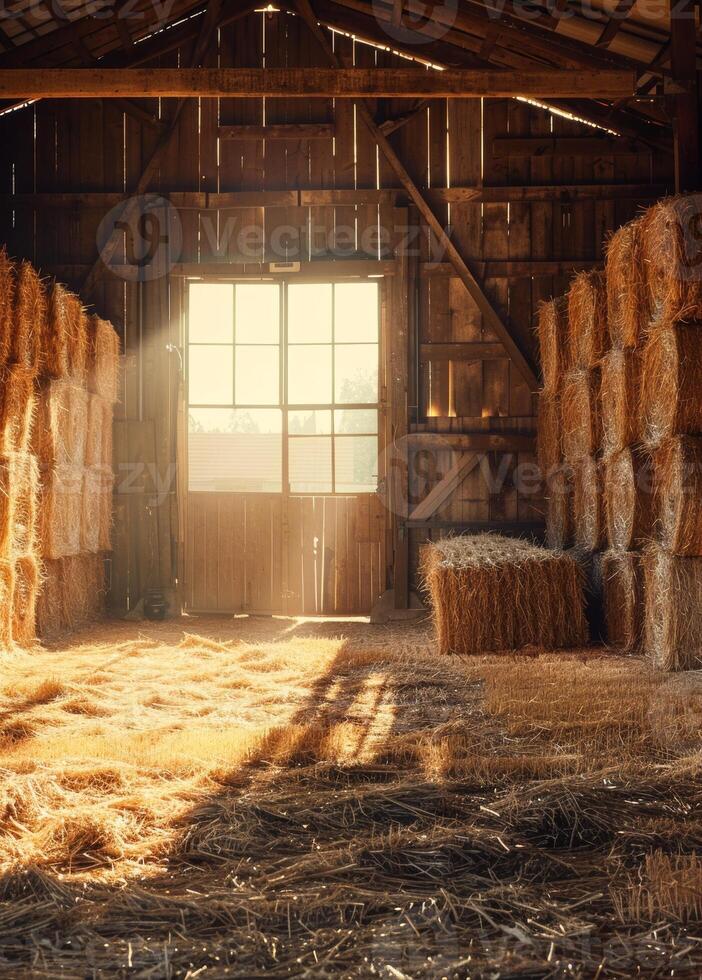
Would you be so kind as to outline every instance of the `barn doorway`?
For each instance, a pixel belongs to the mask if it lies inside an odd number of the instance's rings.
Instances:
[[[382,280],[369,278],[346,281],[295,279],[244,281],[189,281],[186,300],[187,526],[185,581],[186,608],[200,612],[314,614],[367,613],[382,588],[384,515],[377,497],[383,381],[381,314]]]

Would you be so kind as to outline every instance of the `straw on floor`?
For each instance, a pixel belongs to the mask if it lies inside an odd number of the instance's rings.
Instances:
[[[607,534],[610,547],[619,550],[627,550],[638,547],[651,537],[656,517],[656,499],[652,461],[650,454],[644,447],[628,447],[604,459],[604,488]]]
[[[638,219],[621,226],[610,238],[607,245],[605,269],[607,297],[607,323],[612,347],[618,349],[638,347],[647,324],[648,308],[644,267],[641,252],[641,240],[642,220]]]
[[[670,321],[660,321],[652,326],[643,354],[641,389],[641,410],[645,439],[652,444],[660,443],[665,438],[679,434],[702,434],[702,325]]]
[[[612,350],[606,354],[602,361],[601,368],[600,406],[602,433],[602,447],[605,452],[613,452],[641,442],[642,429],[639,409],[641,374],[641,359],[638,351]]]
[[[570,555],[541,548],[522,540],[510,539],[495,535],[479,535],[444,539],[424,546],[420,560],[422,579],[431,601],[438,637],[439,651],[444,654],[474,654],[489,650],[514,650],[533,645],[548,649],[583,645],[587,640],[582,571]]]
[[[654,454],[654,468],[658,505],[658,531],[660,543],[672,554],[687,556],[702,556],[702,437],[676,436],[664,442]]]
[[[657,668],[668,671],[701,669],[702,665],[702,558],[674,556],[654,543],[646,548],[644,555],[645,621],[644,634],[645,654]]]
[[[599,362],[605,352],[607,341],[607,300],[604,275],[600,270],[589,272],[581,272],[572,279],[568,295],[568,316],[571,359],[573,368],[582,370],[595,367]]]
[[[643,618],[643,570],[641,554],[635,552],[607,550],[602,554],[600,563],[601,575],[602,602],[606,642],[609,646],[629,654],[639,649],[642,640]]]

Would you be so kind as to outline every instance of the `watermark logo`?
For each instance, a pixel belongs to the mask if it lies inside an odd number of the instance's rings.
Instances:
[[[157,194],[145,194],[128,198],[118,204],[107,213],[100,223],[97,234],[98,251],[104,264],[118,277],[133,282],[154,280],[167,275],[180,257],[183,242],[182,227],[178,211],[167,199]]]
[[[441,39],[452,29],[456,22],[458,13],[458,0],[445,0],[441,3],[426,4],[421,0],[410,0],[406,7],[401,10],[399,19],[387,17],[387,4],[378,0],[372,0],[373,13],[377,23],[388,37],[399,44],[405,45],[423,45]]]
[[[702,278],[702,194],[692,194],[678,197],[672,202],[674,219],[677,225],[678,237],[680,245],[680,253],[678,263],[678,274],[680,279],[686,281],[695,281]]]

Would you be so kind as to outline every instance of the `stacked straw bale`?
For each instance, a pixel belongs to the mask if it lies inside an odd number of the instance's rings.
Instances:
[[[647,323],[647,302],[644,264],[641,249],[642,243],[641,239],[642,221],[638,219],[621,227],[611,236],[607,245],[605,269],[607,300],[607,324],[612,350],[638,349]]]
[[[699,275],[699,240],[694,231],[699,227],[699,195],[693,194],[663,199],[648,210],[641,220],[641,253],[647,300],[647,322],[655,319],[667,322],[682,319],[687,321],[702,320],[702,281]]]
[[[598,271],[580,273],[572,279],[568,295],[568,311],[571,363],[574,369],[587,370],[598,366],[606,348],[607,336],[607,298],[604,274]]]
[[[702,324],[674,321],[656,321],[651,327],[643,356],[641,392],[641,405],[645,440],[652,445],[658,445],[665,439],[678,434],[702,435]]]
[[[625,653],[633,653],[640,649],[642,635],[644,610],[643,595],[643,567],[641,554],[629,551],[606,550],[600,558],[602,601],[605,637],[609,645],[618,649]]]
[[[582,569],[572,557],[560,552],[549,551],[524,541],[487,534],[446,539],[426,545],[421,552],[420,571],[433,608],[440,651],[445,654],[476,654],[490,650],[515,650],[530,646],[551,649],[583,645],[587,640]]]

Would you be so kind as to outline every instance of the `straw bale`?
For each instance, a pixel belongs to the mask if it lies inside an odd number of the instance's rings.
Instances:
[[[36,611],[37,599],[40,589],[40,567],[36,558],[32,553],[16,557],[12,610],[12,630],[13,642],[22,647],[32,646],[36,641]]]
[[[617,550],[629,550],[641,546],[652,535],[656,513],[656,499],[654,491],[654,474],[651,455],[642,447],[628,447],[605,458],[604,488],[607,534],[610,548]]]
[[[105,401],[98,395],[90,394],[88,398],[87,423],[87,436],[84,462],[87,467],[103,464],[103,431],[105,423]]]
[[[641,383],[641,411],[645,440],[654,445],[671,436],[679,434],[702,434],[702,326],[660,321],[652,326],[643,356]]]
[[[598,369],[569,372],[565,379],[561,400],[562,438],[563,455],[571,463],[579,459],[597,452],[601,441],[601,415],[599,402],[600,374]]]
[[[639,401],[641,374],[641,357],[637,351],[625,351],[615,350],[608,353],[602,360],[601,371],[600,405],[602,432],[602,447],[605,452],[613,452],[641,441],[641,424],[639,408]]]
[[[641,229],[641,247],[648,305],[648,318],[696,320],[702,318],[702,271],[699,265],[699,237],[697,231],[700,221],[701,195],[691,194],[667,198],[659,201],[643,215]]]
[[[49,470],[59,466],[80,466],[84,465],[89,422],[88,417],[88,392],[76,385],[63,380],[55,380],[42,388],[39,394],[36,432],[32,440],[32,446],[38,457],[43,470]]]
[[[607,303],[604,273],[598,270],[589,272],[581,272],[572,279],[568,295],[568,324],[571,358],[571,368],[576,369],[586,369],[596,367],[605,352],[607,341]]]
[[[558,391],[564,375],[570,367],[569,359],[568,314],[566,297],[560,297],[541,303],[538,310],[538,333],[544,390],[552,394]]]
[[[66,323],[68,364],[70,377],[76,384],[83,385],[87,382],[87,376],[89,352],[89,337],[88,318],[78,297],[73,294],[66,294]]]
[[[36,615],[38,636],[45,638],[61,634],[69,629],[64,602],[64,582],[65,578],[64,559],[57,559],[44,561],[44,574],[40,593],[38,597]]]
[[[103,475],[99,466],[85,468],[83,476],[81,511],[81,525],[80,536],[81,552],[90,553],[98,553],[100,544],[100,525],[102,494],[102,479]]]
[[[620,227],[610,238],[607,244],[605,270],[607,297],[607,322],[611,344],[614,349],[637,348],[648,322],[648,306],[643,258],[641,252],[641,240],[642,220],[639,218]]]
[[[13,560],[3,557],[0,561],[0,649],[9,649],[12,645],[12,623],[15,565]]]
[[[53,379],[65,378],[69,372],[69,329],[68,292],[61,284],[55,283],[50,292],[48,300],[48,312],[45,322],[45,332],[42,344],[42,373],[46,376]]]
[[[13,555],[33,552],[37,545],[39,496],[40,488],[39,471],[35,457],[29,453],[15,453],[10,458],[10,482],[13,499],[10,544]]]
[[[489,650],[517,649],[531,645],[548,649],[581,645],[587,641],[582,573],[577,563],[568,555],[543,549],[523,540],[510,539],[495,535],[480,535],[444,539],[424,546],[420,559],[422,576],[432,604],[441,653],[474,654]]]
[[[573,476],[572,467],[563,465],[556,470],[549,474],[546,484],[546,541],[549,547],[556,550],[562,550],[572,545],[574,530],[573,499]]]
[[[659,447],[654,456],[654,469],[658,509],[658,522],[659,540],[664,548],[674,554],[686,556],[702,556],[702,437],[678,436],[667,440]]]
[[[0,372],[0,452],[6,453],[27,451],[31,436],[36,403],[33,371],[20,364],[7,364]]]
[[[17,276],[14,300],[14,319],[10,357],[11,361],[22,365],[36,374],[38,369],[42,342],[46,332],[45,322],[47,314],[47,301],[44,288],[35,269],[28,261],[23,260],[20,264]]]
[[[595,456],[587,456],[573,464],[573,512],[574,538],[576,546],[586,551],[596,551],[603,545],[605,538],[605,526],[602,484],[602,466]]]
[[[41,519],[41,553],[43,558],[54,559],[78,554],[80,550],[81,529],[83,472],[81,468],[69,466],[58,466],[45,480],[42,490]]]
[[[668,671],[702,668],[702,558],[673,556],[654,543],[647,547],[643,557],[645,610],[644,647],[646,655],[657,668]]]
[[[542,473],[545,477],[562,462],[561,444],[561,426],[560,403],[559,396],[543,390],[539,393],[538,402],[537,441],[537,458]]]
[[[88,389],[93,393],[98,395],[111,404],[117,401],[119,369],[119,352],[120,348],[119,339],[111,324],[95,315],[89,317],[88,332],[89,343],[88,356]]]
[[[643,594],[644,582],[642,556],[636,552],[607,550],[601,555],[601,572],[603,599],[603,610],[605,625],[605,638],[608,645],[627,653],[635,652],[639,649],[642,639],[644,604]]]
[[[0,250],[0,369],[8,362],[11,353],[14,313],[15,273],[14,263],[9,259],[6,250],[4,246]]]

